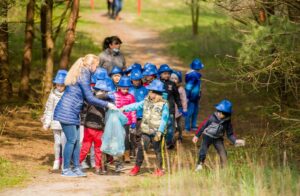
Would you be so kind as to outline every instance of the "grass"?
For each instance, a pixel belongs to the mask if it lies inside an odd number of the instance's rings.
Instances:
[[[18,167],[9,161],[5,160],[4,158],[0,157],[0,190],[10,187],[15,186],[23,182],[28,176],[27,172],[20,167]]]

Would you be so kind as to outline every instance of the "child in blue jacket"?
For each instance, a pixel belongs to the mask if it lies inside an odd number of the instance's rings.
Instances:
[[[136,102],[138,102],[143,101],[148,94],[148,90],[143,86],[142,81],[143,76],[141,70],[142,69],[134,68],[131,72],[131,73],[130,77],[133,85],[132,86],[129,90],[129,93],[133,95],[134,95]],[[141,129],[140,131],[143,114],[143,109],[140,109],[136,111],[137,119],[136,128],[130,130],[134,133],[132,133],[134,142],[130,143],[134,145],[131,149],[136,149],[137,146],[140,141],[141,133]],[[131,153],[131,157],[134,157],[135,155],[135,150],[132,150]]]
[[[199,72],[204,66],[199,58],[195,58],[190,65],[191,69],[191,70],[186,73],[185,78],[186,85],[185,88],[188,101],[188,113],[185,119],[185,130],[188,131],[193,130],[197,130],[197,120],[199,105],[199,101],[201,97],[201,78],[202,76],[200,72]]]

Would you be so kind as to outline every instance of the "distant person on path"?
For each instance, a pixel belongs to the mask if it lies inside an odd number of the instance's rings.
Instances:
[[[113,18],[114,12],[114,0],[107,0],[107,16]]]
[[[120,48],[122,43],[121,39],[117,36],[112,36],[110,37],[106,37],[103,42],[103,51],[100,53],[99,58],[99,66],[105,68],[108,72],[108,74],[110,74],[113,67],[115,66],[119,67],[122,71],[126,69],[126,62],[124,57],[120,50]]]
[[[90,86],[92,73],[94,73],[99,63],[99,58],[95,55],[89,54],[84,57],[80,58],[73,64],[68,73],[65,80],[66,89],[63,96],[58,103],[55,109],[54,114],[54,119],[60,122],[62,128],[67,140],[65,147],[63,156],[64,158],[64,167],[62,171],[62,176],[69,177],[83,177],[87,175],[81,171],[79,160],[80,150],[80,133],[79,129],[80,123],[80,113],[83,106],[84,100],[89,104],[104,108],[105,107],[113,110],[117,109],[115,105],[106,101],[101,100],[94,96]],[[71,159],[74,166],[74,169],[71,169]]]
[[[123,0],[114,0],[114,19],[117,20],[121,20],[121,18],[119,14],[121,12],[123,5]]]

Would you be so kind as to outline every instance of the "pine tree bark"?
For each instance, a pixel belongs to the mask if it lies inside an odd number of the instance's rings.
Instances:
[[[29,98],[30,92],[30,83],[29,85],[30,79],[30,69],[32,58],[32,48],[34,36],[34,20],[35,4],[35,0],[29,0],[28,4],[27,5],[26,19],[25,36],[25,42],[23,58],[22,62],[21,77],[19,92],[19,96],[22,98],[26,100]]]
[[[72,5],[71,13],[70,18],[68,22],[67,29],[65,36],[65,39],[63,48],[61,53],[59,67],[62,69],[67,69],[70,60],[70,56],[74,42],[75,42],[75,34],[77,21],[79,12],[79,8],[80,0],[73,0]]]
[[[44,34],[45,40],[45,53],[46,51],[45,57],[46,55],[45,62],[45,68],[44,85],[42,103],[45,104],[47,100],[49,94],[52,88],[53,69],[54,65],[54,44],[52,30],[52,22],[53,4],[53,0],[45,0],[43,4],[42,3],[42,7],[45,11],[45,18],[46,20],[42,22],[45,22],[45,36]]]
[[[0,24],[0,85],[1,93],[0,100],[2,101],[6,101],[11,97],[12,93],[12,87],[11,83],[9,79],[9,58],[8,47],[9,49],[8,42],[9,35],[8,32],[8,24],[7,19],[8,7],[8,3],[6,0],[1,3],[0,4],[0,16],[3,20]]]

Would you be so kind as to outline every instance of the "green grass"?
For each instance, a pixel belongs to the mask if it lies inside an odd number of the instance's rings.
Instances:
[[[28,178],[28,175],[26,171],[20,167],[17,166],[1,157],[0,158],[0,190],[10,187],[15,186],[23,182],[24,182],[24,180]]]

